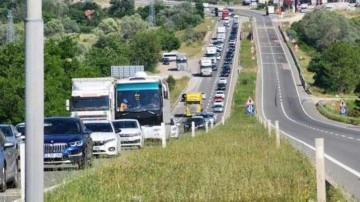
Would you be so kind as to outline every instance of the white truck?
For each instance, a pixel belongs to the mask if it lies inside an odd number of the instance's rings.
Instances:
[[[114,105],[115,107],[114,92],[114,87],[117,79],[113,77],[100,77],[96,78],[72,78],[72,88],[71,99],[66,101],[66,107],[68,111],[70,110],[72,117],[80,117],[81,119],[88,120],[100,119],[105,120],[114,120],[115,118]]]
[[[202,57],[200,61],[200,70],[201,76],[212,76],[212,59],[207,57]]]
[[[226,27],[224,26],[219,26],[217,29],[217,37],[218,39],[222,39],[225,40],[226,36]]]
[[[212,65],[216,65],[217,59],[217,47],[215,46],[209,46],[206,48],[206,52],[205,57],[210,58],[211,58]]]

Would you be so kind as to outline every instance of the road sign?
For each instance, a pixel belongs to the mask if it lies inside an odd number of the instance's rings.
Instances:
[[[253,115],[254,113],[254,109],[255,109],[253,104],[249,104],[248,106],[247,104],[247,114],[249,115]]]
[[[346,106],[340,106],[340,114],[344,115],[345,113],[346,115]]]

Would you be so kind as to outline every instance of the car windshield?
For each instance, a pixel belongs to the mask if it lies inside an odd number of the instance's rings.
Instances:
[[[19,133],[21,133],[22,136],[25,136],[25,125],[19,125],[21,126],[17,126],[16,128]]]
[[[77,121],[71,120],[61,120],[57,119],[51,120],[53,119],[49,119],[44,121],[44,134],[47,135],[54,135],[73,134],[79,134],[81,133],[80,126]]]
[[[0,132],[1,132],[7,137],[12,136],[12,134],[10,126],[5,125],[1,125],[3,126],[0,126]]]
[[[90,129],[93,132],[114,132],[112,128],[110,123],[85,123],[86,128]]]
[[[203,119],[201,118],[192,118],[187,120],[188,124],[192,124],[190,123],[193,122],[196,124],[194,125],[202,124],[203,123]]]
[[[127,128],[138,128],[137,123],[136,121],[117,121],[113,122],[114,127],[118,129],[118,128],[122,129]]]

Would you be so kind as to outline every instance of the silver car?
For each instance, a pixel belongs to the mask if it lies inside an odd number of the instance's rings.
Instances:
[[[0,192],[5,192],[7,188],[7,184],[11,181],[11,186],[15,188],[19,185],[18,177],[19,165],[19,149],[18,142],[16,137],[18,133],[14,126],[10,124],[0,124],[0,170],[1,168],[0,175],[1,178],[0,183]]]

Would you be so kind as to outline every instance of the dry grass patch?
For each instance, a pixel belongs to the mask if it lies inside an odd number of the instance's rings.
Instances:
[[[172,107],[180,95],[181,93],[186,87],[190,79],[189,77],[185,76],[180,79],[176,79],[176,83],[174,89],[169,93],[171,93],[170,102],[170,103]]]

